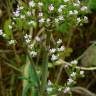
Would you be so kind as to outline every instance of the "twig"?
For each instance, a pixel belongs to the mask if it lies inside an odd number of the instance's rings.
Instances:
[[[1,92],[2,96],[5,96],[5,89],[3,85],[3,81],[1,79],[0,83],[1,87]],[[0,78],[2,78],[2,74],[1,67],[1,63],[0,65]]]
[[[83,91],[85,95],[83,96],[96,96],[96,94],[91,92],[91,91],[88,90],[82,87],[75,87],[71,89],[71,91],[76,92],[79,90],[81,91],[81,95],[82,94],[82,90]]]
[[[0,53],[6,53],[13,52],[13,50],[0,50]]]
[[[86,88],[88,89],[92,86],[91,85],[95,84],[96,80],[96,79],[92,79],[91,83],[90,81]]]
[[[65,61],[61,59],[60,59],[54,63],[56,63],[56,65],[60,65],[64,64],[63,68],[65,65],[66,64],[71,67],[73,66],[68,62]],[[96,67],[85,67],[77,66],[74,68],[84,70],[88,71],[87,70],[89,71],[94,70],[96,70]]]
[[[11,62],[6,58],[2,56],[0,57],[3,58],[5,60],[4,63],[5,64],[9,67],[10,67],[15,70],[19,72],[21,72],[21,70],[14,66],[13,67],[13,63]],[[6,62],[5,63],[5,61],[6,61]],[[9,63],[8,64],[8,62],[9,62]]]
[[[4,64],[5,64],[9,67],[21,73],[22,71],[16,67],[11,64],[7,62],[4,62]]]

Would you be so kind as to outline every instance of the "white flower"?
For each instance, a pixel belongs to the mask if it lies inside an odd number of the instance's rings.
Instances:
[[[65,49],[64,45],[63,47],[62,45],[60,48],[60,51],[64,51]]]
[[[48,23],[51,21],[48,17],[46,21]]]
[[[31,16],[31,12],[29,10],[27,13],[28,16]]]
[[[14,23],[16,22],[12,22],[12,25],[16,24]]]
[[[69,15],[73,15],[75,13],[73,11],[69,11]]]
[[[80,71],[80,75],[84,75],[84,71]]]
[[[54,7],[52,3],[49,7],[49,11],[53,11],[54,9]]]
[[[43,4],[42,2],[38,2],[38,6],[40,7],[44,5]]]
[[[48,93],[52,92],[53,88],[52,87],[48,87],[47,90]]]
[[[12,26],[10,25],[8,25],[9,29],[12,29]]]
[[[81,5],[77,3],[73,3],[73,6],[78,7]]]
[[[34,1],[30,1],[29,4],[30,7],[34,7],[35,6],[35,2]]]
[[[20,11],[18,10],[15,11],[17,12],[13,12],[14,16],[18,17],[20,15]]]
[[[81,18],[79,16],[77,19],[77,23],[80,23],[81,22]]]
[[[59,23],[59,19],[57,18],[55,18],[55,22],[58,23]]]
[[[79,0],[75,1],[79,4],[80,4],[80,1]]]
[[[53,54],[52,55],[51,60],[54,61],[58,59],[58,56],[57,56]]]
[[[25,8],[22,6],[19,7],[20,11],[21,10]]]
[[[70,0],[64,0],[64,2],[68,2]]]
[[[39,19],[39,23],[44,23],[45,19],[44,18],[40,18],[42,19]]]
[[[64,67],[66,68],[69,67],[68,63],[67,65],[66,63]]]
[[[81,11],[85,11],[88,10],[87,6],[82,6],[81,9]]]
[[[64,20],[64,17],[63,16],[59,16],[58,19],[60,20]]]
[[[21,10],[25,7],[22,6],[19,6],[18,5],[17,10]]]
[[[1,35],[4,37],[6,37],[6,34]]]
[[[58,88],[58,91],[61,91],[62,89],[63,88]]]
[[[31,43],[28,47],[28,48],[32,49],[34,45],[32,44]]]
[[[78,64],[78,61],[77,60],[73,60],[72,62],[71,60],[71,64]]]
[[[20,17],[21,19],[25,19],[25,15],[21,15]]]
[[[72,10],[74,11],[69,11],[69,15],[74,15],[78,14],[78,11],[76,10]]]
[[[71,78],[69,78],[67,84],[69,85],[75,81]]]
[[[29,25],[34,24],[34,20],[33,22],[32,20],[28,22]]]
[[[55,53],[57,51],[55,50],[57,49],[53,48],[49,50],[51,54],[52,53]]]
[[[62,11],[66,5],[60,5],[59,9],[58,7],[58,12],[62,12]]]
[[[40,17],[44,15],[43,14],[42,12],[39,12],[39,15]]]
[[[77,76],[76,75],[76,72],[72,72],[70,76],[73,77]]]
[[[10,40],[9,42],[10,46],[11,44],[15,44],[16,41],[14,40]]]
[[[88,22],[88,17],[86,16],[84,16],[84,21],[87,22]]]
[[[26,39],[30,36],[28,34],[25,34],[24,38]]]
[[[39,36],[36,36],[35,39],[36,41],[40,42],[41,40]]]
[[[37,52],[33,51],[31,51],[30,54],[31,55],[34,57],[37,55]]]
[[[25,43],[30,43],[32,41],[29,39],[24,40],[27,42]]]
[[[60,8],[62,9],[67,5],[60,5]]]
[[[52,84],[52,83],[49,79],[48,81],[48,86],[51,86]]]
[[[62,42],[62,40],[60,38],[57,42],[57,44],[61,44]]]
[[[29,35],[29,39],[33,38],[31,37],[33,36]]]
[[[26,42],[26,43],[30,43],[31,41],[32,36],[27,34],[26,33],[24,37]]]
[[[62,12],[62,8],[60,8],[59,7],[58,12]]]
[[[66,5],[60,5],[59,9],[58,7],[58,12],[62,12],[62,11],[65,6]]]
[[[66,87],[63,92],[66,93],[68,93],[70,90],[70,88],[68,87]]]
[[[15,16],[14,18],[13,16],[13,20],[16,20]]]
[[[1,28],[0,31],[0,35],[3,35],[3,32]]]
[[[63,47],[62,45],[59,49],[58,47],[58,51],[64,51],[65,49],[64,45]]]
[[[31,35],[25,34],[24,38],[27,39],[31,39],[33,37]]]
[[[78,14],[78,11],[76,10],[74,10],[74,14]]]

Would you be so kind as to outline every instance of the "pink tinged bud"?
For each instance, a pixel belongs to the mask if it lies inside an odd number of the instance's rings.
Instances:
[[[70,90],[70,88],[68,87],[66,87],[63,92],[66,93],[68,93]]]
[[[54,7],[52,3],[49,7],[49,11],[53,11],[54,9]]]
[[[0,35],[3,35],[3,32],[1,28],[0,31]]]

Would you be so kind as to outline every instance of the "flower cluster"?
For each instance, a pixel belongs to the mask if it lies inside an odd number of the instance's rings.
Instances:
[[[85,6],[81,5],[79,0],[72,0],[74,1],[68,0],[64,0],[59,2],[59,1],[56,0],[55,2],[51,1],[49,2],[51,3],[45,4],[45,2],[43,0],[39,2],[36,2],[33,0],[28,3],[30,4],[25,4],[21,2],[17,7],[16,11],[13,12],[13,21],[16,26],[18,26],[18,22],[22,24],[21,28],[22,27],[24,28],[23,24],[25,23],[27,27],[32,26],[36,26],[37,22],[39,23],[39,26],[45,26],[46,24],[50,24],[50,22],[54,22],[52,23],[57,26],[58,23],[59,25],[62,21],[63,23],[68,21],[69,22],[74,21],[74,23],[77,27],[78,24],[82,25],[84,23],[88,22],[88,18],[86,17],[83,16],[85,15],[81,15],[79,14],[88,12],[88,10],[87,6]],[[58,4],[55,5],[55,3],[56,3],[58,2]]]
[[[48,81],[47,90],[48,93],[52,92],[53,88],[52,87],[52,83],[49,79]]]
[[[8,41],[9,45],[15,45],[16,44],[16,40],[11,39],[11,40]]]
[[[73,72],[70,74],[66,84],[64,89],[64,93],[67,93],[71,91],[72,90],[70,90],[75,83],[76,83],[76,78],[77,80],[78,76],[84,76],[84,71],[79,71],[79,73],[77,72]]]
[[[13,29],[17,29],[16,28],[20,30],[25,29],[30,29],[30,27],[37,27],[37,23],[39,27],[43,27],[48,25],[52,26],[54,25],[56,27],[60,26],[61,23],[65,23],[66,25],[66,22],[70,23],[71,26],[71,23],[73,27],[73,23],[76,27],[78,25],[82,25],[83,23],[87,23],[88,21],[88,17],[84,16],[88,10],[87,6],[81,4],[79,0],[66,0],[58,1],[58,2],[57,4],[57,0],[53,2],[53,1],[48,2],[44,2],[43,0],[39,2],[35,2],[35,0],[30,1],[28,4],[23,3],[25,2],[20,2],[17,6],[17,8],[13,13],[12,19],[8,25],[7,26],[9,29],[11,33],[13,30]],[[59,57],[54,55],[56,54],[54,54],[53,53],[52,58],[53,61],[57,59]],[[58,48],[58,51],[62,51],[64,50],[64,46],[61,46],[61,48]],[[13,39],[11,40],[10,38],[9,42],[10,42],[9,44],[17,43],[12,41],[14,40]],[[2,30],[0,30],[0,35],[2,35]],[[30,42],[29,38],[28,40],[27,38],[26,42]],[[3,36],[7,35],[3,33]],[[59,41],[60,42],[59,40],[57,43],[57,45]]]
[[[16,44],[16,40],[14,39],[9,39],[11,38],[8,39],[6,34],[4,33],[2,29],[0,29],[0,36],[1,36],[7,39],[8,44],[11,45],[15,45]],[[11,29],[11,26],[9,26],[9,29]]]
[[[64,93],[67,93],[71,91],[72,90],[70,90],[72,86],[76,83],[76,79],[80,77],[84,76],[84,71],[77,69],[76,68],[76,67],[78,63],[78,61],[76,60],[74,60],[70,62],[69,65],[67,64],[64,66],[69,70],[70,75],[69,73],[69,79],[68,77],[67,82],[64,89]],[[68,67],[66,67],[66,66],[67,66]],[[73,68],[70,68],[71,67]]]
[[[37,56],[37,52],[34,47],[34,45],[32,41],[32,36],[27,34],[26,35],[25,33],[24,38],[25,41],[29,52],[32,57],[36,57]]]
[[[63,24],[67,22],[67,24],[74,25],[74,26],[81,25],[88,22],[88,19],[84,14],[88,12],[88,8],[87,7],[82,5],[79,0],[49,0],[49,2],[41,0],[40,2],[36,2],[35,0],[31,0],[28,4],[26,4],[23,2],[19,3],[16,10],[13,12],[13,16],[11,21],[10,22],[7,26],[8,27],[8,31],[12,34],[13,29],[17,29],[21,31],[23,34],[23,40],[25,41],[24,43],[27,47],[28,51],[30,55],[30,56],[35,57],[38,55],[38,52],[40,48],[40,46],[38,46],[38,42],[39,44],[42,40],[43,39],[38,36],[32,37],[32,33],[31,36],[29,30],[31,28],[37,28],[37,30],[42,28],[43,27],[46,29],[51,26],[51,28],[54,24],[55,28],[59,26],[61,25],[59,24]],[[78,63],[78,61],[74,60],[72,61],[71,61],[69,65],[66,64],[65,66],[69,73],[68,76],[70,77],[67,79],[67,83],[63,87],[61,86],[56,89],[58,91],[63,91],[64,93],[68,93],[70,90],[73,84],[77,83],[76,82],[77,77],[82,75],[82,76],[84,75],[84,71],[78,70],[76,70],[76,67]],[[61,58],[61,53],[65,52],[66,51],[66,47],[63,44],[62,40],[60,39],[58,39],[57,43],[56,41],[56,46],[52,48],[49,48],[49,54],[48,54],[52,63],[55,61],[56,61]],[[53,89],[55,89],[51,87],[55,85],[49,81],[48,82],[48,88],[46,89],[48,93],[52,92]],[[16,44],[16,40],[13,39],[14,37],[9,36],[11,39],[8,39],[8,44]],[[3,30],[0,29],[0,35],[4,37],[6,37],[6,34],[3,33]],[[45,42],[42,42],[42,45],[45,44]],[[22,30],[25,30],[23,33]],[[35,34],[34,32],[33,36]],[[46,34],[45,32],[44,34]],[[41,34],[40,35],[41,37]]]
[[[55,83],[52,83],[49,79],[48,83],[47,92],[51,94],[52,92],[54,94],[53,90],[54,92],[54,90],[60,92],[64,92],[62,93],[66,94],[71,92],[71,88],[76,84],[76,81],[79,77],[84,76],[84,71],[82,70],[76,69],[76,65],[77,67],[78,61],[76,60],[74,60],[70,62],[71,66],[72,67],[67,67],[66,70],[68,73],[68,77],[67,82],[65,82],[64,86],[57,85],[57,86],[53,84]],[[68,64],[68,66],[69,66],[69,65]]]
[[[48,83],[47,90],[48,94],[55,94],[55,91],[62,92],[65,94],[70,93],[71,93],[71,89],[76,83],[76,79],[80,77],[78,76],[84,76],[84,71],[79,71],[81,70],[74,71],[77,69],[74,68],[73,70],[68,69],[68,70],[66,68],[67,72],[69,70],[69,74],[70,73],[68,77],[70,77],[66,80],[68,81],[64,84],[64,86],[57,85],[57,86],[49,80],[48,79]],[[77,64],[77,61],[72,61],[72,64]],[[72,69],[72,68],[71,67],[71,69]]]
[[[56,48],[51,48],[50,47],[49,52],[51,56],[51,61],[55,61],[59,59],[60,59],[59,54],[60,53],[65,51],[65,47],[66,46],[62,45],[62,40],[60,39],[58,40],[56,46],[57,44]]]

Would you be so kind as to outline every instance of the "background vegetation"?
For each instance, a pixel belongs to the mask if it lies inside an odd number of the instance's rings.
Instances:
[[[85,77],[81,78],[82,79],[77,79],[77,84],[75,84],[79,87],[74,87],[72,90],[72,92],[73,96],[96,96],[96,54],[96,5],[96,0],[88,0],[90,1],[85,0],[87,1],[86,3],[90,9],[91,11],[88,13],[86,13],[86,17],[87,15],[89,20],[88,23],[83,24],[83,26],[79,26],[70,30],[73,30],[70,32],[67,31],[67,27],[65,25],[61,25],[57,30],[54,31],[59,31],[52,34],[52,42],[56,43],[55,39],[56,40],[58,38],[62,38],[63,43],[68,49],[65,54],[67,54],[65,58],[65,60],[69,62],[75,59],[78,59],[79,63],[79,67],[80,65],[82,69],[85,70]],[[25,49],[23,49],[21,45],[23,44],[18,44],[15,46],[8,46],[7,42],[0,36],[0,96],[21,96],[23,87],[22,79],[24,79],[24,77],[22,77],[22,71],[20,70],[24,69],[24,65],[26,62],[26,55]],[[18,0],[0,0],[0,28],[5,28],[6,30],[6,21],[8,25],[8,20],[12,15],[13,9],[14,11],[17,7]],[[61,69],[61,64],[57,65],[53,67],[51,64],[49,68],[49,73],[48,80],[51,80],[53,83],[56,78],[57,74]],[[61,74],[59,80],[59,84],[62,85],[65,83],[68,77],[64,68],[61,72]],[[20,32],[18,32],[13,36],[19,40],[20,38]],[[26,0],[22,0],[26,3],[30,2],[27,0]],[[65,96],[61,91],[60,96]],[[34,60],[36,59],[35,57]]]

